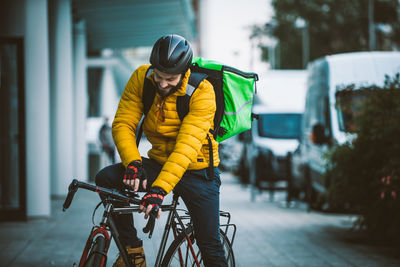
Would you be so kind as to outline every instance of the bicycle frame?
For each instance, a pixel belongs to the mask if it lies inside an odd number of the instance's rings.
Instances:
[[[194,251],[193,246],[188,235],[189,231],[187,230],[190,228],[186,228],[181,218],[178,213],[176,208],[178,204],[178,200],[179,196],[174,194],[172,203],[171,208],[168,215],[167,222],[165,226],[159,249],[159,251],[156,260],[155,266],[161,266],[161,262],[164,255],[165,249],[169,235],[170,230],[172,227],[174,238],[178,237],[177,236],[177,231],[176,222],[173,220],[176,219],[181,228],[185,233],[190,249],[191,252],[193,256],[196,261],[197,266],[201,267],[200,266],[200,265]]]

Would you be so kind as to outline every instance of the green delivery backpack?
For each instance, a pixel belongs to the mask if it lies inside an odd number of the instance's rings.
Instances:
[[[251,128],[253,98],[255,91],[255,82],[258,81],[258,74],[252,73],[244,72],[212,60],[207,60],[198,57],[193,59],[191,67],[191,71],[185,96],[178,97],[177,102],[177,109],[179,117],[182,121],[189,111],[189,104],[190,98],[201,82],[206,79],[213,85],[216,97],[216,111],[214,119],[214,130],[210,130],[215,140],[220,142],[238,134]],[[151,82],[145,78],[143,93],[144,115],[147,115],[154,100],[156,90]],[[152,72],[151,66],[146,74],[147,78]]]
[[[238,134],[251,128],[253,98],[255,91],[255,84],[258,79],[258,75],[254,73],[247,73],[212,60],[207,60],[200,58],[194,58],[193,63],[191,67],[192,75],[197,75],[196,73],[207,74],[207,80],[213,85],[216,96],[216,104],[217,108],[214,120],[214,130],[213,134],[215,139],[220,142]]]

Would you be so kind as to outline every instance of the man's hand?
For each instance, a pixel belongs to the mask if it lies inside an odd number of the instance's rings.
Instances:
[[[132,187],[134,191],[138,191],[140,183],[142,182],[142,185],[143,189],[146,189],[147,183],[147,177],[145,171],[141,162],[139,161],[132,161],[127,167],[124,175],[123,182],[125,184]]]
[[[156,206],[160,207],[159,208],[158,211],[157,218],[160,218],[161,214],[161,205],[166,194],[166,193],[163,189],[156,187],[151,187],[149,191],[143,196],[141,205],[139,206],[140,212],[145,212],[145,214],[144,218],[147,219],[151,210]]]

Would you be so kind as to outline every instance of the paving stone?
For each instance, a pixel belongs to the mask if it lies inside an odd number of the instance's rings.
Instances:
[[[233,247],[236,261],[238,267],[259,266],[276,266],[280,267],[293,266],[361,266],[365,267],[384,266],[400,266],[400,256],[397,248],[368,245],[360,241],[356,234],[350,231],[352,224],[356,217],[347,215],[308,212],[303,202],[292,202],[289,208],[286,207],[285,196],[284,192],[276,192],[272,203],[267,192],[262,192],[257,195],[253,203],[250,199],[250,187],[239,184],[237,178],[228,173],[223,173],[221,177],[222,182],[221,193],[221,209],[230,211],[232,218],[231,222],[236,224],[237,230]],[[72,266],[74,262],[78,263],[84,246],[92,226],[91,218],[93,210],[99,201],[98,195],[84,190],[79,190],[69,210],[65,213],[61,211],[63,200],[52,200],[52,215],[49,219],[33,220],[26,222],[0,222],[0,267],[61,266]],[[153,238],[149,240],[141,231],[145,224],[143,215],[135,216],[135,224],[139,230],[139,235],[144,241],[144,245],[148,266],[153,266],[166,219],[166,212],[157,223]],[[118,253],[116,246],[112,243],[108,256],[108,265],[111,266]],[[102,213],[101,207],[94,218],[98,221]],[[166,202],[170,201],[171,196],[167,196]]]

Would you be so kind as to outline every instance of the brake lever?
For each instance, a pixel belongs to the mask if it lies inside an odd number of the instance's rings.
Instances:
[[[143,229],[144,234],[145,233],[149,233],[149,239],[151,238],[154,230],[155,225],[155,221],[157,217],[159,209],[159,207],[157,204],[156,207],[155,205],[151,211],[150,210],[148,221],[146,225]]]

